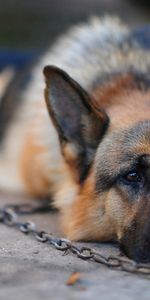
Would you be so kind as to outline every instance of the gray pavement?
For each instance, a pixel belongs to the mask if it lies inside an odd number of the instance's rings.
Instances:
[[[63,256],[62,252],[58,251],[51,246],[46,244],[42,244],[35,240],[31,236],[25,235],[19,232],[14,228],[7,227],[0,223],[0,236],[1,234],[0,244],[0,299],[23,300],[30,299],[34,300],[43,299],[66,299],[70,300],[77,299],[94,299],[111,300],[115,299],[128,300],[150,300],[150,292],[149,279],[139,275],[131,274],[121,271],[110,269],[97,263],[81,260],[70,254]],[[36,223],[39,229],[43,229],[56,236],[60,236],[59,222],[58,213],[49,213],[45,214],[37,214],[33,216],[23,217],[24,220],[31,219]],[[118,253],[118,248],[108,244],[95,244],[89,243],[88,245],[99,249],[103,254]],[[81,276],[80,281],[69,287],[66,283],[68,279],[73,272],[81,272]],[[24,201],[23,199],[1,196],[1,206],[5,203],[12,203]]]

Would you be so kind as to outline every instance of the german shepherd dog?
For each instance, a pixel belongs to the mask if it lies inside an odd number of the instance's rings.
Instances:
[[[60,209],[62,229],[65,235],[72,240],[93,241],[102,241],[117,240],[126,254],[135,260],[145,262],[150,261],[150,27],[135,30],[131,30],[116,18],[107,17],[103,18],[93,18],[88,23],[73,27],[67,34],[58,39],[55,45],[41,58],[33,69],[30,82],[22,93],[12,121],[8,127],[1,148],[0,173],[0,190],[16,191],[37,197],[50,196],[53,202],[53,206]],[[44,93],[44,80],[42,72],[43,67],[46,85]]]

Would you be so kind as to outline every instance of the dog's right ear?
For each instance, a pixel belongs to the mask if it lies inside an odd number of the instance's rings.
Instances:
[[[66,161],[74,168],[74,173],[76,170],[80,181],[85,177],[92,162],[97,147],[108,125],[108,118],[104,111],[99,108],[94,106],[94,102],[78,83],[74,81],[71,77],[59,68],[52,66],[48,66],[44,68],[44,73],[46,81],[45,97],[49,114],[58,132],[62,151]]]

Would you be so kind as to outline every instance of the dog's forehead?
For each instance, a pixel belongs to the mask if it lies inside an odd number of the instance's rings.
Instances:
[[[94,166],[96,178],[100,182],[106,183],[111,182],[122,172],[126,170],[130,170],[137,162],[142,156],[146,155],[150,156],[150,120],[149,120],[135,124],[131,127],[123,129],[118,130],[107,135],[100,144],[97,151],[95,158]]]
[[[125,159],[129,159],[131,157],[136,157],[143,154],[150,154],[150,120],[146,120],[148,121],[140,122],[138,123],[133,125],[128,128],[122,129],[112,133],[108,138],[106,137],[102,146],[102,148],[104,147],[110,154],[117,158],[121,157],[121,161],[126,155]],[[98,150],[98,152],[101,152],[101,145]]]
[[[138,123],[133,125],[128,128],[127,127],[123,129],[117,130],[107,135],[106,133],[106,136],[100,144],[98,148],[97,155],[98,157],[104,154],[104,153],[107,155],[111,154],[113,156],[122,157],[122,159],[124,155],[129,155],[129,158],[133,153],[133,156],[139,155],[140,153],[147,152],[147,154],[149,154],[150,148],[150,120],[146,120],[148,121],[140,122]]]

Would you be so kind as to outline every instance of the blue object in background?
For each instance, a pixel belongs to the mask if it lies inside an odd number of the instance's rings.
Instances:
[[[10,50],[0,49],[0,70],[8,66],[13,66],[17,69],[21,69],[27,64],[31,62],[37,57],[38,53],[38,51],[26,51]]]

